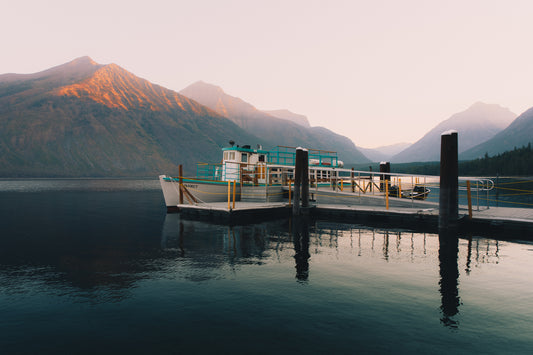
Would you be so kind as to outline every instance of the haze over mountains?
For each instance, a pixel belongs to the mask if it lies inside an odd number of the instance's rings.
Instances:
[[[294,113],[288,110],[284,109],[279,109],[281,110],[264,110],[262,111],[272,116],[280,118],[291,121],[300,125],[307,128],[311,127],[308,120],[306,116]]]
[[[520,148],[533,142],[533,108],[530,108],[519,116],[506,128],[495,135],[490,139],[480,144],[465,151],[459,155],[459,158],[465,160],[482,157],[486,154],[493,156],[506,151],[510,151],[515,148]]]
[[[403,143],[399,143],[370,149],[358,147],[361,152],[372,161],[375,162],[388,161],[395,155],[406,149],[413,144],[407,143]]]
[[[346,162],[364,163],[369,161],[356,147],[350,139],[322,127],[309,127],[304,124],[308,119],[295,118],[295,114],[285,111],[276,111],[287,120],[257,109],[252,105],[239,98],[226,94],[220,87],[200,81],[180,91],[180,93],[208,107],[231,120],[244,129],[251,133],[255,133],[275,145],[298,146],[339,152],[339,157]]]
[[[458,146],[459,154],[493,137],[511,123],[515,119],[516,115],[507,109],[495,104],[488,104],[477,102],[464,111],[453,115],[448,119],[439,124],[431,130],[419,140],[406,149],[391,158],[391,163],[440,161],[440,138],[442,133],[451,129],[458,131]]]

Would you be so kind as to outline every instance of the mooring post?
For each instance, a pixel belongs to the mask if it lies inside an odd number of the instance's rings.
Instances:
[[[300,196],[301,196],[300,192],[302,177],[302,162],[303,150],[300,146],[296,150],[295,160],[294,181],[294,188],[293,215],[300,215]]]
[[[178,172],[179,174],[179,204],[182,205],[183,205],[183,171],[182,166],[180,163]]]
[[[373,192],[373,174],[370,174],[370,181],[369,192]],[[369,166],[369,171],[372,172],[372,166]],[[389,170],[390,172],[390,169]]]
[[[390,173],[390,162],[380,162],[380,174],[381,172],[380,177],[380,192],[384,192],[385,188],[384,182],[389,180],[389,175],[383,173]]]
[[[236,192],[236,180],[233,180],[233,194],[232,196],[233,200],[232,204],[232,208],[235,209]]]
[[[227,192],[228,206],[228,210],[231,210],[231,182],[229,179],[228,182]]]
[[[355,193],[355,174],[353,166],[351,169],[351,185],[352,193]]]
[[[301,165],[301,198],[302,202],[301,207],[304,208],[309,208],[309,177],[308,156],[308,152],[307,148],[302,150]]]
[[[458,223],[458,135],[457,131],[450,130],[441,134],[440,180],[439,213],[439,230],[446,229],[456,228]]]

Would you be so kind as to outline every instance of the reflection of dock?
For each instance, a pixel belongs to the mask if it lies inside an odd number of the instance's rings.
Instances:
[[[339,223],[321,220],[314,221],[306,215],[263,223],[234,226],[224,226],[187,220],[176,214],[168,214],[163,225],[161,244],[165,256],[179,265],[195,265],[193,269],[172,267],[183,277],[193,281],[203,281],[220,277],[221,273],[227,266],[237,273],[242,265],[284,264],[290,259],[294,260],[293,267],[285,269],[302,285],[323,276],[323,270],[333,266],[333,270],[346,270],[350,273],[364,272],[364,265],[411,263],[430,267],[418,266],[422,269],[431,269],[438,262],[438,290],[440,298],[440,320],[443,326],[453,329],[459,329],[463,302],[469,302],[468,291],[465,300],[460,297],[459,278],[474,273],[484,264],[499,264],[502,260],[499,253],[508,258],[507,243],[478,237],[458,237],[452,232],[436,234],[393,229],[364,227],[349,223]],[[418,300],[412,299],[414,307]],[[378,267],[378,274],[384,270]]]

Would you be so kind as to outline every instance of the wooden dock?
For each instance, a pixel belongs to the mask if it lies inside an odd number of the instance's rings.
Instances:
[[[303,210],[303,214],[307,214],[316,219],[325,219],[342,223],[348,223],[405,228],[437,232],[439,208],[437,204],[411,207],[407,206],[385,208],[385,206],[356,204],[351,205],[339,204],[315,204]],[[180,212],[186,217],[233,225],[238,224],[245,224],[280,218],[289,218],[292,214],[292,207],[286,202],[236,202],[234,208],[228,209],[227,202],[191,205],[187,204],[178,205]],[[488,234],[493,233],[498,235],[506,234],[515,239],[533,240],[533,209],[497,207],[492,207],[478,211],[474,210],[472,220],[468,216],[468,210],[466,206],[459,206],[459,231]]]

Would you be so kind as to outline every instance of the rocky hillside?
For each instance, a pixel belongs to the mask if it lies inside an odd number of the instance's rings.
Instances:
[[[34,74],[0,74],[0,177],[15,176],[155,176],[161,173],[177,174],[177,164],[184,164],[186,171],[193,173],[197,161],[220,161],[220,149],[230,140],[265,143],[207,107],[177,93],[142,79],[114,64],[99,65],[86,56],[68,63]]]

